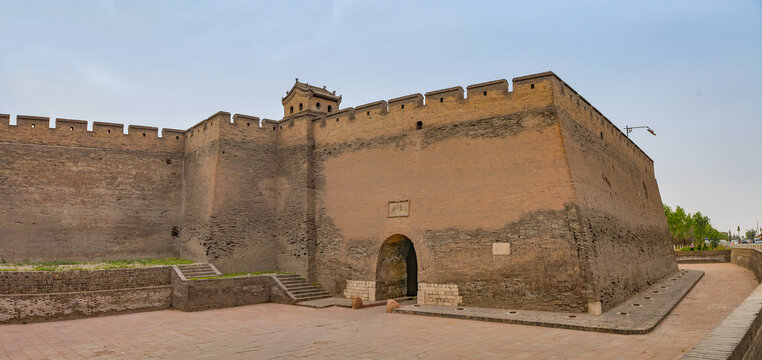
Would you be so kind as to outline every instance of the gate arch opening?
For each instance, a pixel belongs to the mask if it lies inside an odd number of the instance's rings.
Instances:
[[[376,275],[376,300],[388,299],[406,296],[416,296],[418,285],[418,268],[416,251],[411,240],[403,235],[398,234],[390,237],[384,241],[379,251],[378,261]]]

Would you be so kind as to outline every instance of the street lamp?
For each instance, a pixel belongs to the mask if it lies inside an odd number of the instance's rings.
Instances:
[[[627,138],[628,136],[629,138],[629,133],[631,133],[633,129],[638,129],[643,128],[647,129],[648,132],[655,136],[656,136],[655,131],[648,126],[637,126],[633,127],[625,126]]]

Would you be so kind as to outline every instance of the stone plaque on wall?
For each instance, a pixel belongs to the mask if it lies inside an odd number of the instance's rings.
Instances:
[[[388,217],[405,217],[409,216],[409,200],[402,200],[400,201],[390,201],[389,206]]]

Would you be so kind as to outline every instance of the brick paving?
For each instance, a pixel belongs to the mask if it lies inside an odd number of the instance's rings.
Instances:
[[[263,304],[191,313],[170,310],[36,324],[0,326],[0,359],[247,359],[277,358],[334,359],[408,359],[413,358],[436,359],[477,358],[490,359],[672,359],[681,357],[723,320],[758,284],[750,271],[728,263],[717,264],[684,264],[680,268],[703,270],[705,276],[662,323],[653,332],[643,335],[621,335],[548,328],[385,313],[384,306],[357,310],[334,307],[322,309],[274,304]]]
[[[425,305],[411,304],[402,306],[394,311],[407,314],[496,322],[512,324],[542,326],[548,327],[622,334],[644,334],[652,331],[693,287],[703,275],[703,271],[683,269],[661,280],[599,316],[590,315],[585,313],[568,313],[511,309],[495,309],[481,308]]]

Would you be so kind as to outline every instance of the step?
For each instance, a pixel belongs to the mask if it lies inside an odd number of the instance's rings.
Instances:
[[[179,265],[178,268],[183,269],[193,269],[210,268],[210,265],[208,264],[197,264],[193,265]]]
[[[219,275],[215,274],[185,274],[183,275],[187,278],[200,278],[211,277],[215,277]]]
[[[297,274],[276,274],[275,276],[279,278],[286,278],[297,277],[295,278],[301,277]]]
[[[216,272],[209,270],[196,270],[192,271],[183,271],[183,274],[217,274]]]
[[[301,290],[293,291],[289,290],[289,292],[290,292],[296,296],[307,294],[318,294],[316,293],[325,294],[329,293],[322,289],[304,289],[306,290]]]
[[[296,280],[292,281],[281,281],[281,282],[284,286],[295,285],[302,285],[302,284],[306,285],[308,284],[306,280]]]
[[[217,273],[209,269],[204,269],[206,270],[183,270],[182,273],[184,274],[188,274],[205,273],[210,273],[215,274]]]
[[[295,298],[295,302],[300,302],[314,300],[329,298],[332,296],[328,295],[325,295],[323,296],[319,296],[301,297],[297,297]]]
[[[293,292],[294,291],[304,290],[309,289],[322,289],[321,287],[312,285],[305,284],[305,285],[300,286],[288,287],[288,290]]]

